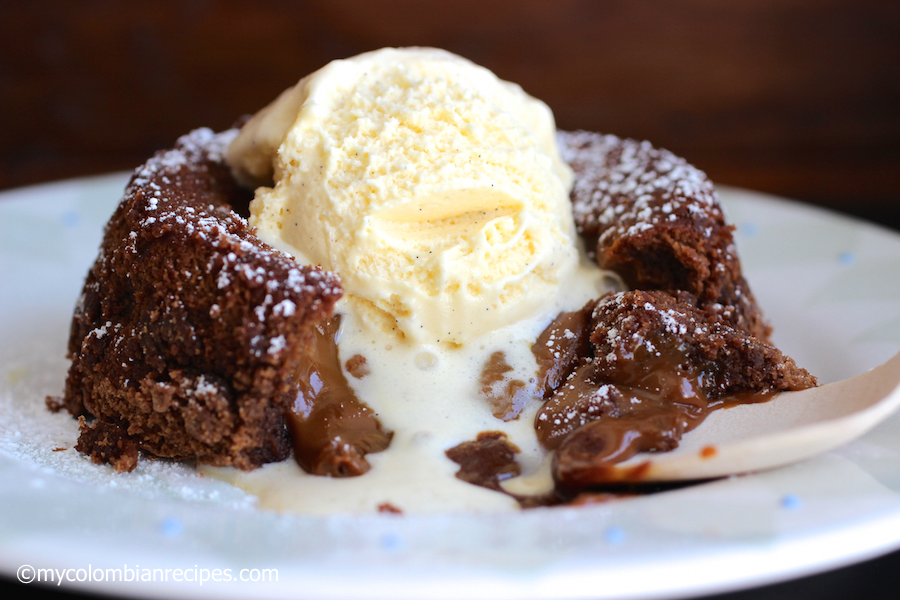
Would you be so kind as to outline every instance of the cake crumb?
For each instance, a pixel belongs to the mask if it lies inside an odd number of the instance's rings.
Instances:
[[[90,426],[82,415],[79,419],[79,426],[80,434],[75,448],[80,452],[89,456],[94,464],[110,464],[119,473],[133,471],[137,465],[139,454],[138,443],[132,439],[116,424],[96,419]]]

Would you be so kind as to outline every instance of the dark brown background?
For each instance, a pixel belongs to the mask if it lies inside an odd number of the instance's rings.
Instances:
[[[241,114],[255,111],[303,75],[334,59],[389,45],[435,45],[457,52],[516,82],[551,106],[561,127],[589,129],[648,139],[686,157],[720,183],[744,186],[831,207],[900,228],[900,2],[803,0],[609,2],[504,0],[390,1],[121,2],[86,0],[78,2],[4,2],[0,10],[0,188],[132,168],[194,126],[226,128]],[[900,553],[860,567],[732,598],[895,598],[893,583],[900,569]]]
[[[255,111],[304,74],[331,60],[387,45],[435,45],[457,52],[518,83],[553,107],[560,127],[589,129],[648,139],[688,158],[718,182],[748,187],[821,204],[900,226],[900,3],[891,1],[763,0],[727,3],[716,0],[637,2],[447,0],[443,2],[258,1],[108,2],[89,0],[78,2],[23,2],[5,6],[0,24],[0,188],[135,167],[155,150],[170,145],[177,136],[199,125],[227,128],[238,115]]]

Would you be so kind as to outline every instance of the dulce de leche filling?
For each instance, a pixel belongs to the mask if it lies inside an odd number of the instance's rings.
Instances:
[[[553,454],[551,470],[556,489],[541,498],[515,496],[524,507],[567,501],[586,489],[612,484],[641,481],[644,471],[640,468],[625,470],[613,467],[639,453],[668,451],[677,447],[682,436],[702,423],[711,412],[739,404],[769,401],[779,390],[808,388],[816,382],[774,347],[724,322],[719,313],[698,309],[689,294],[633,291],[604,297],[577,311],[563,313],[545,329],[532,348],[538,365],[535,395],[545,399],[533,422],[540,445]],[[503,475],[514,471],[515,447],[494,435],[485,434],[448,452],[449,457],[461,465],[457,477],[497,490]]]
[[[371,409],[356,396],[342,371],[335,339],[340,325],[340,316],[335,316],[316,327],[313,351],[310,360],[303,365],[297,376],[299,387],[298,395],[286,418],[291,436],[295,459],[304,470],[312,474],[337,477],[356,476],[367,472],[370,466],[365,457],[368,453],[383,451],[390,443],[393,433],[385,431]],[[353,373],[365,373],[360,361],[357,357],[350,366]]]
[[[560,314],[540,335],[531,348],[538,369],[530,381],[512,378],[503,352],[493,352],[483,366],[480,381],[481,395],[499,422],[519,419],[526,403],[542,402],[534,415],[534,431],[541,446],[551,455],[553,490],[532,496],[507,492],[501,482],[522,475],[518,448],[503,432],[487,430],[447,450],[446,457],[460,466],[455,477],[472,484],[511,495],[524,507],[566,502],[586,490],[610,484],[641,481],[641,469],[621,470],[613,467],[638,453],[673,450],[685,433],[697,427],[712,411],[738,404],[767,401],[781,390],[809,387],[815,380],[796,379],[791,362],[770,345],[723,322],[718,314],[695,307],[691,295],[633,291],[608,295],[577,310]],[[335,317],[317,330],[314,358],[300,375],[300,393],[288,419],[298,463],[309,473],[336,476],[362,475],[369,469],[365,454],[385,450],[393,434],[384,430],[373,411],[356,397],[342,371],[335,339],[340,319]],[[365,377],[365,357],[354,355],[345,368],[356,377]]]
[[[592,362],[579,367],[539,411],[535,424],[539,439],[544,446],[556,451],[553,463],[553,475],[559,485],[579,489],[599,484],[628,480],[640,480],[641,470],[621,472],[611,467],[641,452],[669,451],[675,449],[683,434],[697,427],[715,410],[743,403],[765,402],[773,397],[774,391],[733,395],[711,399],[700,383],[703,374],[694,372],[677,352],[667,352],[646,363],[625,363],[623,379],[609,384],[598,376],[596,367]]]

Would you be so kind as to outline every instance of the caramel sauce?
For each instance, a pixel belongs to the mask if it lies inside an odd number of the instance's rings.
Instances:
[[[547,399],[535,417],[535,429],[540,443],[547,449],[556,451],[553,460],[553,477],[561,488],[575,490],[603,484],[640,481],[647,473],[648,465],[644,463],[626,471],[614,466],[641,452],[660,452],[675,449],[684,434],[701,424],[712,411],[738,404],[768,401],[776,392],[747,393],[713,398],[704,392],[704,382],[716,381],[712,375],[694,367],[684,354],[676,349],[638,352],[639,356],[617,356],[613,377],[599,368],[600,362],[589,358],[590,303],[585,309],[562,315],[547,328],[533,348],[541,369],[541,385],[545,386]],[[662,340],[653,340],[646,347],[663,348]],[[714,455],[715,448],[705,450],[705,458]]]
[[[502,352],[494,353],[482,372],[482,393],[490,400],[498,419],[518,414],[516,395],[524,392],[528,398],[546,398],[535,419],[535,430],[540,444],[554,453],[552,470],[556,488],[543,496],[521,496],[504,491],[500,482],[521,472],[515,458],[518,450],[501,432],[482,432],[476,440],[460,444],[445,453],[461,466],[456,476],[464,481],[511,495],[524,507],[596,502],[647,492],[649,488],[627,487],[644,479],[651,465],[646,460],[625,470],[616,466],[641,452],[660,452],[675,449],[684,434],[700,425],[712,411],[740,404],[769,401],[776,393],[769,391],[712,397],[704,389],[717,393],[714,374],[702,371],[677,349],[649,351],[646,347],[663,348],[662,340],[654,340],[634,355],[619,356],[612,371],[600,369],[601,361],[593,359],[590,341],[592,302],[583,309],[562,314],[545,329],[532,348],[539,369],[530,386],[508,378],[509,367]],[[716,455],[715,447],[705,447],[700,454],[707,458]],[[597,492],[597,486],[616,491]]]
[[[372,410],[357,398],[341,369],[335,337],[339,329],[341,319],[337,316],[317,326],[310,360],[304,362],[298,375],[299,391],[291,410],[287,412],[287,423],[291,435],[295,460],[307,473],[336,477],[356,476],[367,472],[370,466],[365,457],[368,453],[380,452],[389,446],[393,432],[386,432]]]
[[[700,454],[701,458],[711,458],[717,455],[718,452],[715,446],[706,446],[701,449]]]
[[[648,360],[620,361],[623,366],[619,369],[620,381],[606,384],[590,362],[579,368],[544,405],[537,414],[535,425],[539,440],[549,449],[556,449],[553,468],[554,478],[564,487],[581,488],[604,483],[641,480],[648,469],[637,467],[627,472],[613,467],[641,452],[662,452],[676,448],[683,434],[696,428],[712,411],[738,404],[768,401],[775,392],[750,393],[711,398],[704,392],[701,383],[704,374],[691,372],[682,366],[688,362],[676,352],[662,352]]]

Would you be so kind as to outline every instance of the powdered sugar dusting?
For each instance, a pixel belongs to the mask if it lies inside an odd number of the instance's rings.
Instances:
[[[557,133],[561,154],[577,173],[572,194],[575,223],[584,234],[601,236],[601,244],[605,238],[637,235],[660,225],[673,224],[682,219],[705,219],[710,216],[725,223],[713,184],[703,172],[667,150],[655,148],[648,142],[583,131]]]
[[[126,191],[126,196],[143,200],[135,205],[145,215],[140,222],[141,234],[129,231],[125,246],[136,255],[141,236],[157,237],[166,228],[176,226],[187,235],[222,251],[224,259],[212,260],[206,265],[206,273],[214,277],[218,289],[225,291],[236,282],[236,277],[252,286],[266,285],[270,293],[289,294],[311,297],[336,297],[342,293],[336,275],[316,269],[289,268],[286,278],[277,274],[279,267],[292,260],[287,255],[255,239],[249,239],[249,226],[244,218],[222,207],[209,204],[187,205],[178,195],[179,182],[187,167],[202,168],[208,164],[223,163],[225,151],[238,132],[235,128],[218,134],[207,128],[199,128],[178,139],[175,148],[158,153],[136,171]],[[297,313],[297,303],[285,298],[275,314],[280,317],[291,317]],[[268,303],[255,307],[259,320],[264,321],[271,308],[272,298],[269,294]],[[318,300],[314,300],[312,308],[317,310]]]
[[[143,186],[156,186],[157,192],[159,188],[157,183],[153,182],[154,177],[158,175],[163,183],[171,183],[177,176],[179,171],[188,164],[200,160],[208,160],[214,162],[223,162],[225,150],[238,133],[238,129],[231,129],[217,134],[208,128],[199,128],[181,137],[177,140],[175,148],[162,151],[158,153],[135,171],[133,178],[126,193],[136,187]]]
[[[133,473],[116,473],[111,466],[93,464],[89,458],[73,449],[78,435],[78,421],[65,412],[53,413],[46,408],[44,398],[60,393],[67,366],[64,343],[46,337],[29,344],[23,345],[17,359],[0,366],[0,411],[4,416],[0,426],[0,450],[8,457],[19,459],[32,468],[30,486],[36,488],[47,486],[57,490],[57,476],[104,491],[120,490],[136,496],[154,499],[170,499],[246,509],[252,508],[256,503],[256,499],[231,486],[199,475],[191,466],[172,461],[142,461]]]

